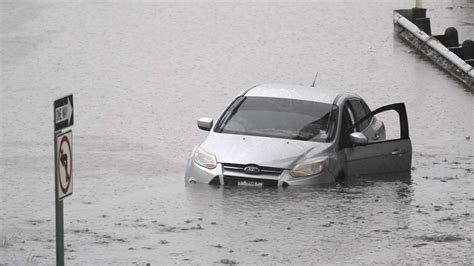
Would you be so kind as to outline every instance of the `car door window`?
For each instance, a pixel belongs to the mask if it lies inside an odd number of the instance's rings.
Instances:
[[[348,105],[346,104],[343,108],[341,124],[341,132],[345,132],[350,128],[353,126],[354,120],[354,116],[350,109]],[[341,143],[341,147],[347,147],[351,145],[350,142],[349,135],[347,134],[341,134],[340,143]],[[353,128],[351,132],[355,132],[355,128],[354,130]]]
[[[366,114],[370,113],[371,111],[367,104],[363,101],[361,101],[362,106],[365,111]]]
[[[365,107],[364,109],[363,103],[359,100],[351,100],[350,99],[349,104],[353,112],[355,117],[355,121],[357,121],[359,120],[369,113]],[[369,125],[370,121],[370,119],[367,119],[363,121],[357,126],[357,130],[360,132],[364,130]]]

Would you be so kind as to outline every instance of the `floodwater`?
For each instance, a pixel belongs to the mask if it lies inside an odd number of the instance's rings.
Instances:
[[[0,5],[1,24],[0,55],[0,196],[0,264],[55,264],[54,184],[52,102],[70,93],[74,94],[75,121],[73,136],[74,194],[64,200],[66,263],[73,264],[258,263],[357,263],[417,263],[468,264],[473,262],[474,221],[473,150],[474,143],[473,93],[393,35],[392,9],[413,7],[414,1],[197,1],[169,2],[147,1],[62,2],[58,1],[2,1]],[[270,82],[309,85],[318,71],[317,87],[342,88],[357,92],[374,108],[394,102],[406,102],[414,153],[411,177],[357,179],[319,187],[257,188],[227,188],[202,185],[185,186],[183,177],[186,160],[193,147],[205,138],[207,133],[196,128],[196,119],[203,116],[216,117],[236,94],[253,85]],[[470,0],[452,1],[425,1],[434,34],[442,33],[447,26],[457,26],[461,40],[474,38],[474,2]]]

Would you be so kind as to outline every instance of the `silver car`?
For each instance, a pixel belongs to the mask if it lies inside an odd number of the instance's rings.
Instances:
[[[200,129],[209,131],[207,138],[193,150],[187,164],[184,180],[188,183],[202,183],[214,185],[251,185],[274,186],[311,185],[334,182],[336,179],[350,176],[371,175],[410,171],[411,166],[412,148],[408,130],[407,114],[403,103],[387,105],[372,112],[362,98],[354,93],[342,92],[314,87],[276,84],[263,84],[244,91],[238,95],[216,121],[210,118],[198,119],[197,124]],[[399,119],[399,136],[387,140],[384,123],[374,116],[385,111],[396,111]]]

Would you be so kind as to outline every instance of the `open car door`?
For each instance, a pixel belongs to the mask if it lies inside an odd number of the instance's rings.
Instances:
[[[396,103],[379,108],[368,114],[356,122],[342,134],[350,134],[351,144],[343,149],[346,156],[347,164],[346,173],[351,176],[397,173],[402,172],[409,172],[411,169],[412,151],[412,147],[409,135],[408,123],[406,109],[404,103]],[[370,140],[360,132],[352,133],[357,126],[365,120],[370,119],[377,114],[393,110],[398,113],[400,125],[400,134],[396,138],[377,140]]]

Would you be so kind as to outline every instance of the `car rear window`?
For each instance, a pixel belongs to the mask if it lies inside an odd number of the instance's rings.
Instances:
[[[326,142],[330,139],[335,126],[335,120],[338,116],[333,113],[337,108],[331,104],[309,101],[282,98],[262,97],[239,97],[231,105],[219,121],[216,128],[216,132],[225,133],[291,139]]]

